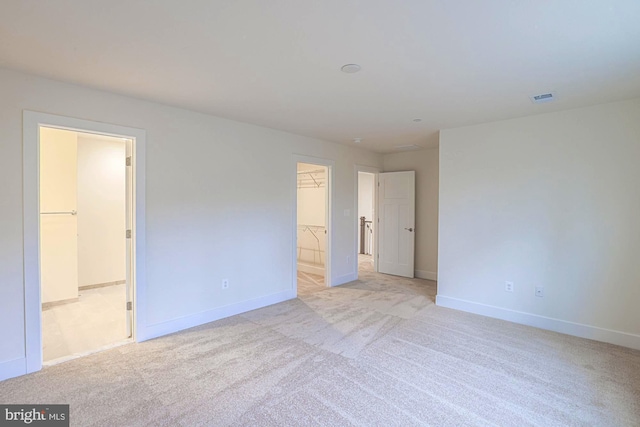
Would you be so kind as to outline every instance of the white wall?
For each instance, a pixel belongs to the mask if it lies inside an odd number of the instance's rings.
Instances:
[[[40,215],[41,251],[41,299],[43,303],[71,300],[78,297],[78,244],[77,239],[78,225],[77,216],[65,214],[49,214],[53,212],[64,212],[77,211],[77,136],[74,132],[42,127],[40,131],[41,148],[40,155],[40,212],[45,213]]]
[[[440,143],[440,227],[438,303],[574,334],[640,348],[640,272],[638,261],[640,250],[640,98],[628,101],[442,131]],[[544,298],[534,296],[535,286],[544,286]],[[505,281],[514,281],[515,292],[505,292]]]
[[[292,252],[295,246],[293,192],[295,173],[294,154],[331,159],[335,162],[332,280],[334,285],[351,280],[357,273],[349,259],[354,253],[355,219],[342,213],[354,206],[354,163],[381,168],[381,156],[372,152],[166,106],[0,69],[0,183],[0,241],[0,325],[0,331],[0,377],[23,362],[25,356],[22,216],[22,113],[24,109],[146,129],[146,172],[146,257],[147,281],[147,312],[137,314],[145,317],[149,325],[146,338],[186,327],[223,313],[231,313],[261,301],[279,301],[293,296],[295,283]],[[222,278],[230,279],[230,289],[221,290]],[[252,268],[246,268],[249,254],[252,258]]]
[[[360,172],[358,174],[358,224],[360,223],[359,219],[364,216],[367,221],[372,221],[374,210],[374,181],[375,175],[370,173]],[[358,227],[358,242],[360,242],[361,237],[360,235],[361,231],[360,227]],[[365,245],[368,243],[365,240]],[[365,251],[368,249],[365,246]]]
[[[414,170],[416,174],[416,202],[415,247],[415,270],[416,277],[433,280],[437,280],[438,266],[438,193],[439,171],[439,152],[437,148],[414,151],[402,152],[384,155],[384,172],[390,172]]]
[[[77,190],[78,206],[78,281],[80,287],[124,280],[126,275],[125,250],[126,210],[125,197],[125,143],[122,139],[96,137],[85,134],[78,134],[78,186]]]

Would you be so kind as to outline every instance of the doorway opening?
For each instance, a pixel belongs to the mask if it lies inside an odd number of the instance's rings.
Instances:
[[[119,343],[134,341],[143,341],[148,338],[148,331],[145,317],[136,314],[146,312],[146,269],[144,261],[146,250],[145,228],[146,188],[145,184],[146,132],[142,129],[25,110],[23,116],[23,236],[24,294],[24,312],[25,362],[18,375],[31,373],[41,370],[43,366],[42,297],[40,258],[41,235],[40,176],[40,133],[42,128],[53,128],[88,134],[115,137],[124,140],[127,152],[126,167],[126,192],[127,211],[126,252],[127,324],[130,328],[126,334],[132,338]],[[105,348],[98,348],[84,353],[75,354],[67,358],[77,357]]]
[[[296,190],[297,207],[296,248],[297,280],[297,295],[302,296],[309,295],[322,290],[328,286],[327,274],[328,256],[328,238],[329,198],[329,168],[323,165],[298,162],[297,167]]]
[[[132,140],[124,138],[45,126],[39,126],[39,239],[42,361],[44,365],[49,365],[132,341],[133,335],[133,312],[132,251],[131,242],[133,193],[131,164]]]
[[[375,234],[377,227],[374,223],[375,211],[375,197],[376,175],[373,173],[358,171],[357,179],[358,183],[357,187],[358,191],[358,227],[358,237],[357,241],[358,253],[358,275],[369,272],[375,272],[374,258],[375,248]]]

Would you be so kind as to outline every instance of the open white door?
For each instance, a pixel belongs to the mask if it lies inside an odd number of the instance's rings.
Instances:
[[[126,333],[127,338],[132,338],[133,334],[133,285],[132,281],[134,276],[133,267],[133,246],[132,242],[133,212],[133,172],[132,167],[133,151],[132,140],[127,139],[125,144],[126,146],[126,178],[125,182],[126,192],[126,216],[126,284]]]
[[[378,272],[383,273],[414,278],[415,210],[415,171],[409,171],[399,172],[382,173],[378,174],[379,182],[378,211],[378,258]]]

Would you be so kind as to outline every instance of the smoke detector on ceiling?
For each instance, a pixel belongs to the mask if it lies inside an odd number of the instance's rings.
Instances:
[[[341,67],[341,71],[345,73],[355,73],[360,71],[361,70],[361,66],[357,64],[346,64]]]
[[[362,138],[361,138],[357,137],[359,138],[354,138],[353,141],[354,143],[358,144],[362,142]]]
[[[549,92],[547,93],[540,94],[536,95],[533,95],[529,97],[532,103],[537,104],[551,102],[556,100],[556,96],[555,92]]]

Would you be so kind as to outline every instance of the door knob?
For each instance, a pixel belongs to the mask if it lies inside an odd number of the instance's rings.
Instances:
[[[413,232],[414,229],[412,228],[405,228],[405,230],[407,230],[411,232]]]

